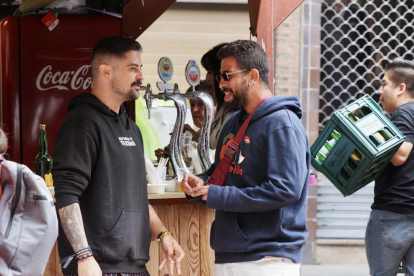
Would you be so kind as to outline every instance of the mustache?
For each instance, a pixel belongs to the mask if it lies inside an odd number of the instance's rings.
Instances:
[[[131,87],[137,85],[137,86],[141,86],[142,84],[142,82],[140,81],[136,81],[132,83],[131,86]]]
[[[222,89],[221,87],[221,91],[224,92],[229,92],[233,93],[233,90],[228,88],[223,87]]]

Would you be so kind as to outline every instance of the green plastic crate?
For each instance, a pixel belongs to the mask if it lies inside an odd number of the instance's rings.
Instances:
[[[330,120],[311,148],[312,164],[314,168],[322,173],[335,185],[345,197],[352,194],[377,178],[382,171],[388,164],[390,160],[403,142],[405,137],[398,129],[382,112],[380,107],[368,94],[353,103],[341,109],[333,114]],[[317,155],[326,141],[332,138],[331,135],[334,129],[342,135],[336,142],[324,161],[321,162]],[[356,150],[360,158],[359,163],[353,171],[349,169],[350,165],[356,164],[349,159],[358,160],[350,156]],[[369,113],[355,122],[347,116],[351,113],[354,114],[360,114],[360,110]],[[378,144],[378,141],[385,141],[376,139],[378,130],[385,138],[387,133],[391,134],[385,142]]]

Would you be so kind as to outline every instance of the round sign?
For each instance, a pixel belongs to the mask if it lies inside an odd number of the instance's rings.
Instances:
[[[162,81],[166,82],[172,79],[173,71],[173,65],[171,60],[167,57],[163,57],[159,60],[158,65],[158,74]]]
[[[191,86],[195,86],[199,84],[200,80],[200,71],[199,67],[195,61],[194,60],[190,60],[187,65],[185,71],[185,76],[187,81]]]

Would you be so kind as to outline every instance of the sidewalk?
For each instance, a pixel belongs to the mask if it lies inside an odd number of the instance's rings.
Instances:
[[[370,276],[369,271],[368,264],[323,264],[319,265],[301,265],[301,276]]]

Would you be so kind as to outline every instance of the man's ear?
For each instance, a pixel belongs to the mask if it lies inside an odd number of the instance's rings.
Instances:
[[[251,69],[250,71],[249,78],[249,82],[254,82],[252,83],[259,81],[260,77],[260,74],[258,70],[256,69]]]
[[[110,66],[107,64],[104,63],[99,66],[99,74],[105,78],[108,78],[112,76],[112,70],[111,66]]]
[[[400,85],[399,83],[397,95],[399,96],[406,92],[406,90],[407,88],[405,83],[401,83]]]

